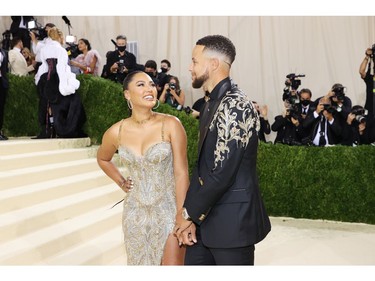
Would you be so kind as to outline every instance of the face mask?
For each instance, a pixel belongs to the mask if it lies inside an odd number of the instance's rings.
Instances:
[[[123,52],[125,51],[126,47],[127,46],[119,46],[118,49],[118,51]]]
[[[165,73],[169,70],[167,68],[161,68],[162,73]]]
[[[151,77],[154,77],[154,73],[152,72],[144,72],[147,74]]]
[[[310,100],[304,100],[300,102],[302,103],[301,104],[304,106],[308,106],[310,104]]]

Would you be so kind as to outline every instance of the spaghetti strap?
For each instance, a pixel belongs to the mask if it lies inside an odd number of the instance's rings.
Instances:
[[[164,115],[162,119],[162,127],[161,132],[162,142],[164,142],[164,122],[167,115]]]
[[[120,146],[121,142],[121,136],[122,126],[125,119],[122,119],[122,120],[119,127],[118,136],[118,146]]]

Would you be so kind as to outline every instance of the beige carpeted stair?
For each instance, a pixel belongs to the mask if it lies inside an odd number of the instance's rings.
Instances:
[[[114,203],[122,199],[124,194],[99,168],[96,161],[96,146],[91,146],[89,138],[77,139],[51,139],[35,140],[20,138],[0,142],[0,265],[119,265],[126,264],[126,255],[124,250],[121,224],[122,204],[111,209]]]

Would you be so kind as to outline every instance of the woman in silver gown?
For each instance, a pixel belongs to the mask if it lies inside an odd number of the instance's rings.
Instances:
[[[97,161],[102,170],[126,192],[123,213],[123,224],[124,238],[128,265],[182,265],[184,261],[185,248],[179,246],[177,238],[172,234],[177,211],[181,210],[189,183],[187,157],[187,140],[185,131],[181,123],[176,117],[151,111],[158,101],[156,87],[151,78],[145,72],[137,71],[128,74],[124,82],[124,94],[129,106],[132,110],[131,117],[121,120],[110,127],[104,134],[101,145],[97,154]],[[126,178],[114,164],[111,160],[117,149],[121,160],[129,172],[130,177]]]

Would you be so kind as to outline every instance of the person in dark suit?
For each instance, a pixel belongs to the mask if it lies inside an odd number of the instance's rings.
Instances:
[[[197,41],[192,53],[192,61],[190,68],[193,88],[202,88],[209,92],[209,99],[205,104],[200,120],[200,133],[197,165],[193,172],[190,184],[183,207],[177,214],[174,231],[180,243],[187,245],[185,260],[185,265],[254,265],[254,245],[264,239],[271,229],[270,221],[264,206],[259,187],[256,166],[258,142],[259,117],[251,101],[246,95],[229,77],[230,69],[236,54],[235,45],[227,38],[220,35],[211,35],[202,38]]]
[[[107,60],[105,65],[103,68],[102,77],[117,82],[122,83],[127,74],[140,68],[141,67],[137,64],[135,55],[127,51],[126,50],[127,42],[127,38],[123,35],[118,35],[116,38],[116,50],[112,52],[107,53]]]
[[[8,79],[7,74],[8,76],[8,55],[6,51],[4,49],[0,48],[0,140],[8,140],[8,137],[5,136],[2,131],[3,122],[4,114],[4,110],[6,99],[7,94],[9,86]]]
[[[337,112],[333,106],[330,98],[328,95],[319,99],[319,101],[314,112],[308,114],[305,120],[305,127],[312,127],[311,137],[312,143],[316,146],[322,146],[333,145],[338,144],[341,137],[342,128],[338,118],[337,117]]]
[[[297,104],[298,113],[301,120],[302,126],[300,129],[300,133],[301,143],[305,145],[310,145],[311,141],[310,136],[313,128],[312,127],[312,123],[308,124],[305,123],[306,117],[310,114],[312,114],[316,109],[316,104],[315,106],[312,100],[312,94],[311,90],[307,88],[304,88],[299,91],[299,97],[300,103]]]
[[[11,16],[12,22],[10,27],[10,31],[12,34],[13,38],[16,37],[21,38],[23,43],[23,46],[29,48],[27,49],[31,49],[31,40],[27,26],[28,22],[34,20],[34,16]]]

